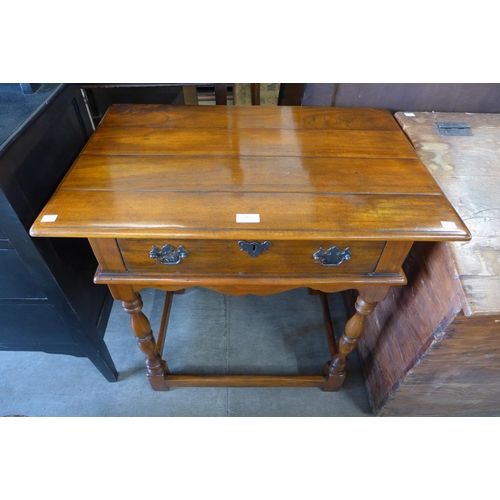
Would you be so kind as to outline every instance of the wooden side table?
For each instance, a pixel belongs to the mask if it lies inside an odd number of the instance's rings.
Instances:
[[[181,386],[315,386],[331,392],[339,389],[344,379],[347,356],[354,349],[363,330],[366,318],[394,285],[406,284],[401,267],[414,241],[468,240],[470,236],[466,227],[430,175],[391,115],[381,110],[298,107],[182,107],[159,105],[118,105],[111,108],[71,170],[32,227],[31,235],[88,238],[100,265],[94,281],[108,285],[114,298],[122,301],[141,350],[145,355],[148,377],[153,388],[159,391]],[[197,285],[228,294],[270,294],[305,286],[322,294],[353,288],[359,291],[356,308],[337,347],[332,332],[327,328],[330,350],[324,373],[313,376],[255,376],[243,375],[198,376],[170,373],[160,353],[162,341],[157,342],[142,308],[139,292],[147,286],[172,292]],[[168,292],[160,338],[166,325],[171,296]]]

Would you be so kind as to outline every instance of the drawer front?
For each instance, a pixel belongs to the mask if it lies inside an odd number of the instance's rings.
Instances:
[[[127,269],[132,272],[177,275],[228,275],[249,276],[261,274],[279,276],[333,276],[370,273],[374,271],[386,242],[332,241],[272,241],[270,247],[255,245],[251,243],[261,244],[265,241],[246,241],[250,245],[241,244],[236,240],[175,240],[161,241],[150,239],[119,239],[118,243]],[[188,255],[174,252],[170,257],[157,255],[167,243],[177,251],[181,245]],[[171,265],[162,264],[158,260],[169,259],[180,263]],[[337,263],[338,265],[322,265],[320,260]],[[158,249],[155,257],[150,256],[153,246]],[[329,257],[328,250],[333,247],[337,247],[339,252],[332,251]],[[323,252],[315,259],[314,254],[319,251],[322,246]],[[251,256],[260,252],[258,256]]]

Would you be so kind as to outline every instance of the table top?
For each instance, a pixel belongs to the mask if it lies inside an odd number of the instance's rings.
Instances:
[[[375,109],[306,107],[121,105],[110,108],[96,131],[31,229],[32,236],[139,238],[153,237],[223,239],[228,238],[272,238],[317,240],[328,238],[383,240],[468,240],[470,236],[467,228],[421,161],[414,149],[389,112]],[[237,214],[259,214],[259,223],[237,223]]]
[[[470,229],[473,236],[470,242],[451,243],[449,246],[465,296],[464,308],[465,314],[481,313],[492,314],[500,312],[500,228],[498,221],[500,192],[500,114],[443,113],[407,113],[401,112],[396,114],[396,118],[413,143],[421,159]],[[464,123],[470,127],[471,135],[461,136],[443,136],[439,134],[436,123],[442,122],[453,123]]]

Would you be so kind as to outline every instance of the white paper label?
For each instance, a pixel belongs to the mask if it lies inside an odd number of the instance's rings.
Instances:
[[[58,216],[59,215],[44,215],[41,220],[41,222],[55,222]]]
[[[410,117],[414,117],[415,115],[414,113],[410,112],[405,112],[404,115]]]
[[[260,214],[236,214],[236,222],[239,223],[260,223]]]
[[[448,229],[457,229],[457,227],[455,223],[450,221],[441,221],[443,228]]]

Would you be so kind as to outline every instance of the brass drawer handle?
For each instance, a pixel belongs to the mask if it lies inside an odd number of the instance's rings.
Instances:
[[[313,254],[313,258],[317,261],[324,266],[338,266],[344,262],[344,260],[350,260],[352,256],[349,247],[345,248],[345,250],[341,252],[339,248],[334,246],[325,251],[321,248]]]
[[[272,244],[270,241],[265,241],[261,243],[255,242],[248,243],[248,242],[241,240],[237,242],[241,251],[246,251],[250,256],[254,258],[260,255],[263,251],[267,251]]]
[[[150,254],[150,258],[155,258],[160,264],[167,265],[176,265],[180,263],[183,259],[187,257],[189,252],[180,244],[177,250],[169,244],[166,244],[159,250],[158,246],[153,246]]]

